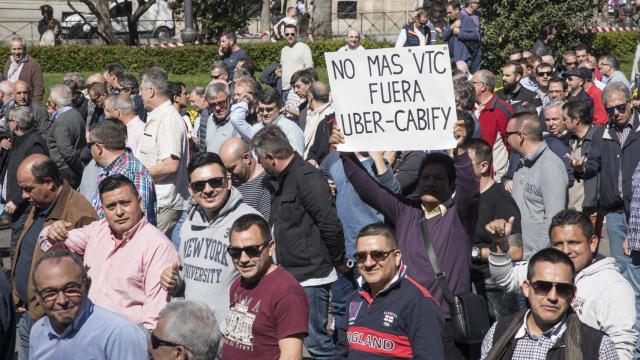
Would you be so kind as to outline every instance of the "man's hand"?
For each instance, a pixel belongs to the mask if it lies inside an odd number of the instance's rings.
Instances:
[[[163,272],[161,276],[160,282],[162,289],[163,289],[169,292],[173,290],[176,285],[178,276],[179,264],[175,264],[166,268]]]
[[[328,178],[327,181],[328,184],[331,192],[334,197],[336,196],[336,185],[334,180]]]
[[[513,216],[509,218],[509,221],[505,221],[504,219],[497,219],[490,222],[485,226],[485,230],[491,235],[493,242],[498,250],[499,250],[503,253],[507,253],[509,246],[508,239],[511,234],[515,219]]]
[[[4,211],[9,214],[13,214],[14,213],[16,209],[16,205],[11,201],[7,202],[4,208]]]
[[[503,182],[505,190],[506,190],[511,193],[512,193],[513,189],[513,181],[511,180],[507,180]]]
[[[456,120],[454,124],[454,137],[456,140],[458,146],[462,146],[467,136],[467,133],[465,125],[463,120]]]
[[[622,245],[623,251],[626,256],[630,256],[631,254],[631,247],[630,249],[628,238],[625,238],[625,239]]]
[[[10,139],[6,138],[0,141],[0,146],[1,148],[6,150],[10,150],[12,146]]]
[[[68,232],[74,225],[63,220],[59,220],[50,225],[48,229],[47,236],[50,242],[54,242],[65,241],[68,236]]]
[[[575,171],[576,171],[580,173],[584,173],[585,171],[585,166],[587,161],[587,157],[585,156],[580,157],[582,158],[575,158],[570,155],[571,154],[566,154],[565,157],[570,160],[571,164]]]
[[[334,126],[332,130],[331,135],[329,141],[330,145],[334,145],[335,146],[339,144],[343,144],[345,143],[344,139],[345,139],[343,134],[339,128],[335,126]]]

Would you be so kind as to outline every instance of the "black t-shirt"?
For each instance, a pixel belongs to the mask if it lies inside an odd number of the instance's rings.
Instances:
[[[508,220],[511,216],[515,217],[512,233],[521,233],[520,213],[516,203],[509,192],[507,192],[501,184],[495,183],[480,195],[477,224],[474,233],[474,247],[486,248],[490,246],[492,242],[491,236],[485,229],[485,225],[496,219],[501,219]],[[472,262],[472,278],[486,278],[490,276],[488,263],[484,263]]]

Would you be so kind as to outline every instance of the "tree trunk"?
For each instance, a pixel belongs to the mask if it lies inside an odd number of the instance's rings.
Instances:
[[[330,39],[332,36],[332,0],[316,0],[314,3],[313,13],[314,27],[314,38],[318,39],[319,38]]]
[[[271,27],[270,24],[271,24],[270,19],[270,0],[263,0],[262,2],[262,6],[260,18],[260,32],[265,32],[269,33]]]
[[[97,31],[105,41],[108,44],[114,44],[119,42],[115,36],[112,29],[109,10],[109,0],[81,0],[97,18]]]
[[[136,10],[133,14],[127,16],[128,30],[129,34],[129,38],[128,45],[137,45],[139,42],[139,35],[137,26],[140,18],[150,7],[156,3],[156,0],[138,0],[138,6]]]

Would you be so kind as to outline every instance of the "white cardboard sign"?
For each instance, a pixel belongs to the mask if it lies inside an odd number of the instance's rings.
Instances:
[[[391,48],[325,53],[325,58],[337,124],[345,136],[345,143],[338,146],[339,151],[374,151],[437,150],[454,148],[456,144],[453,134],[453,126],[457,117],[456,113],[448,45],[431,45],[419,47]]]

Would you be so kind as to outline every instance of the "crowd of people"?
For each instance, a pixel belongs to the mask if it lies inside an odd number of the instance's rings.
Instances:
[[[438,151],[337,152],[336,147],[346,140],[337,123],[329,86],[318,79],[310,48],[299,40],[300,30],[294,23],[282,23],[283,46],[280,62],[264,69],[256,80],[256,66],[230,31],[221,35],[218,57],[211,67],[211,82],[191,88],[170,80],[163,69],[151,66],[136,77],[116,62],[87,77],[71,72],[50,88],[45,107],[43,72],[20,37],[11,38],[11,54],[0,81],[0,173],[4,225],[11,227],[11,264],[8,279],[0,275],[0,359],[41,359],[301,359],[304,349],[314,359],[638,359],[638,330],[640,326],[640,123],[633,88],[612,54],[595,58],[584,44],[565,51],[557,63],[550,49],[558,30],[546,25],[531,50],[512,49],[501,70],[502,88],[496,88],[496,74],[481,67],[479,1],[447,5],[449,23],[442,39],[449,42],[457,118],[452,131],[457,147]],[[401,30],[396,47],[429,45],[436,39],[424,8]],[[340,51],[359,57],[361,34],[351,29]],[[611,258],[598,252],[605,221]]]

